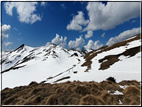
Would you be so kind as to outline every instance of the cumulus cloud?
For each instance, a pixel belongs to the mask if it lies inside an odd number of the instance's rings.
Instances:
[[[13,15],[13,9],[16,8],[18,15],[19,21],[21,22],[33,24],[34,22],[42,20],[41,19],[41,18],[39,14],[37,14],[33,13],[37,11],[36,10],[37,2],[6,2],[4,5],[5,9],[7,14],[11,16]]]
[[[1,23],[0,23],[0,42],[2,42],[2,44],[4,47],[7,47],[13,44],[13,43],[6,40],[8,39],[9,36],[10,30],[11,29],[11,26],[10,25],[5,24],[1,26]],[[1,35],[1,29],[2,29],[2,35]],[[1,49],[1,44],[0,44],[0,49]],[[1,36],[2,36],[2,40],[1,40]],[[4,41],[3,43],[2,41]],[[2,28],[1,28],[2,27]],[[6,41],[7,41],[7,42]]]
[[[125,31],[121,33],[117,36],[110,38],[106,44],[106,45],[110,45],[109,46],[118,42],[120,42],[129,38],[139,33],[140,33],[141,29],[142,28],[133,28],[133,29]]]
[[[66,43],[67,37],[64,37],[64,39],[61,35],[61,38],[57,33],[56,36],[51,42],[57,45],[59,45],[63,47],[67,46],[66,45]]]
[[[71,23],[67,25],[67,30],[82,30],[82,26],[84,26],[88,24],[89,22],[89,20],[85,20],[84,17],[84,15],[82,11],[80,11],[79,10],[78,15],[74,16],[71,22],[69,22]]]
[[[83,46],[87,49],[93,49],[94,50],[99,48],[103,46],[103,44],[98,40],[94,42],[91,40],[89,40],[87,45],[85,46]]]
[[[82,37],[82,35],[78,38],[75,39],[77,40],[72,40],[74,41],[71,40],[68,44],[68,46],[71,50],[71,48],[78,49],[83,45],[85,41],[84,40]]]
[[[8,38],[11,27],[12,26],[4,24],[3,26],[2,24],[2,38]]]
[[[45,6],[47,2],[41,2],[41,6]]]
[[[104,38],[105,34],[105,32],[100,36],[103,38]]]
[[[101,3],[102,2],[89,2],[86,8],[88,12],[89,19],[89,23],[85,29],[84,30],[84,31],[89,30],[108,30],[113,28],[120,24],[121,24],[133,18],[140,16],[140,3],[138,2],[107,2],[107,4],[106,5]]]
[[[94,31],[90,30],[86,32],[88,33],[85,35],[85,38],[87,39],[93,36],[93,32]]]
[[[4,42],[4,46],[6,47],[13,44],[13,42]]]

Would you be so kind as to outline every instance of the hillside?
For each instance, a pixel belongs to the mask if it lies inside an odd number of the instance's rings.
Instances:
[[[62,105],[66,104],[71,105],[85,104],[102,105],[117,105],[121,104],[128,105],[139,105],[140,103],[141,72],[141,38],[140,33],[124,41],[115,44],[111,46],[104,46],[99,49],[91,51],[84,55],[85,53],[74,50],[69,50],[65,49],[60,46],[53,44],[48,44],[44,46],[35,48],[24,45],[24,44],[14,50],[10,52],[3,52],[2,55],[2,103],[6,105],[9,104],[28,104],[26,105],[35,104],[44,105],[49,104],[58,105]],[[111,80],[113,79],[105,80],[110,77],[114,77],[115,81]]]
[[[140,34],[137,35],[126,40],[122,42],[117,43],[111,46],[106,46],[101,48],[97,50],[92,51],[88,53],[84,56],[84,54],[78,51],[72,50],[68,50],[54,44],[48,44],[44,46],[35,48],[24,45],[24,44],[19,47],[15,50],[11,52],[5,52],[2,56],[2,89],[7,88],[5,87],[13,88],[16,86],[28,85],[30,82],[35,81],[39,83],[43,81],[46,83],[57,83],[61,82],[78,80],[81,81],[95,81],[99,82],[111,76],[116,78],[116,81],[119,82],[123,80],[135,80],[140,81],[141,79],[141,49],[140,51],[141,45],[141,41]]]
[[[112,82],[114,81],[106,80],[108,81],[103,81],[99,83],[97,82],[92,81],[88,82],[80,82],[78,81],[61,83],[51,84],[40,83],[32,82],[27,86],[23,86],[12,88],[14,89],[7,88],[2,91],[2,105],[140,105],[140,83],[136,81],[122,81],[118,83]]]
[[[25,45],[23,44],[15,50],[11,52],[7,52],[3,54],[2,59],[2,82],[3,80],[2,88],[8,87],[12,88],[16,86],[26,85],[30,83],[32,81],[40,82],[42,81],[46,81],[48,77],[49,78],[55,75],[57,75],[68,70],[72,68],[78,64],[80,64],[81,60],[84,61],[84,58],[82,57],[82,53],[72,50],[68,50],[54,44],[48,44],[45,46],[33,48]]]

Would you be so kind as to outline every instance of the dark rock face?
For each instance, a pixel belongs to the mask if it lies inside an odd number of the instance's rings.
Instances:
[[[75,53],[70,56],[72,57],[73,56],[77,56],[78,58],[78,54],[76,53]]]
[[[24,48],[25,44],[23,44],[16,49],[13,51],[17,51],[18,52]]]

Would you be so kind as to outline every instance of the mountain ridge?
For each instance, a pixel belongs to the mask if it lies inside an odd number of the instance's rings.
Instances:
[[[62,82],[78,80],[83,81],[96,81],[98,82],[104,80],[110,76],[115,76],[115,77],[119,82],[124,79],[128,80],[135,79],[140,80],[140,76],[138,76],[140,72],[141,44],[141,38],[139,33],[138,35],[137,35],[126,40],[115,44],[111,46],[104,46],[96,50],[91,51],[84,55],[84,53],[74,50],[69,50],[57,45],[53,44],[46,44],[45,46],[39,47],[35,47],[35,48],[27,46],[23,44],[13,51],[11,52],[6,52],[6,54],[3,54],[2,61],[2,72],[1,72],[3,77],[2,80],[4,82],[2,88],[19,86],[28,84],[32,81],[40,82],[43,81],[46,83],[58,83]],[[127,62],[133,60],[138,64],[130,64],[132,65],[131,70],[127,63],[125,67],[119,71],[119,66],[123,66],[123,62]],[[122,73],[122,71],[126,72],[124,76]],[[128,73],[127,68],[131,73],[132,71],[132,74]],[[16,79],[20,80],[17,83]],[[130,57],[128,56],[132,54],[134,54]],[[121,76],[122,74],[122,78],[119,77],[120,74]],[[133,78],[132,75],[136,75]],[[26,80],[22,77],[26,77]],[[124,77],[127,75],[128,75],[128,77]],[[136,70],[135,72],[133,71]],[[112,71],[114,72],[109,72]]]

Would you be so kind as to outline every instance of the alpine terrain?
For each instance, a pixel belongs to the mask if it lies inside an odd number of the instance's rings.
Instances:
[[[50,43],[46,44],[45,46],[33,48],[24,44],[14,50],[10,52],[2,52],[2,58],[1,62],[2,70],[2,104],[43,104],[41,105],[51,104],[56,105],[61,104],[91,104],[95,105],[104,104],[110,105],[111,104],[115,105],[116,104],[133,104],[135,105],[140,104],[141,70],[141,38],[140,33],[124,41],[114,44],[110,46],[104,46],[96,50],[88,50],[83,47],[83,51],[79,51],[72,49],[69,50],[57,45]]]

